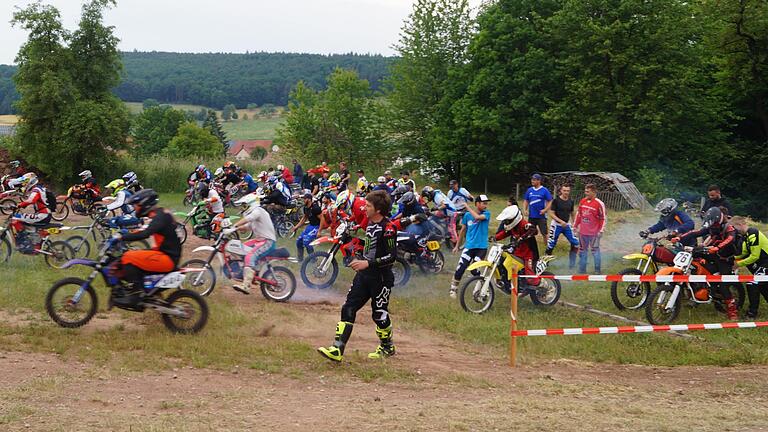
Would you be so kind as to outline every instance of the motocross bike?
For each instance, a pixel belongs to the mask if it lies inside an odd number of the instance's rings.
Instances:
[[[53,268],[61,268],[66,262],[74,257],[74,250],[64,241],[52,241],[50,235],[59,234],[63,224],[53,223],[35,225],[13,220],[14,214],[7,216],[5,224],[0,229],[0,262],[8,262],[13,251],[12,242],[16,251],[25,255],[44,255],[46,264]]]
[[[197,201],[201,200],[200,191],[205,182],[196,181],[190,184],[188,182],[189,186],[185,191],[185,195],[182,201],[183,206],[187,207],[192,205]]]
[[[424,237],[416,237],[409,233],[402,231],[398,231],[397,238],[397,248],[398,256],[406,260],[409,264],[418,266],[421,271],[426,274],[433,273],[439,273],[443,270],[445,263],[445,259],[443,254],[440,250],[440,241],[432,240],[430,236]]]
[[[659,283],[648,299],[645,310],[647,320],[653,325],[669,324],[676,319],[684,302],[691,305],[712,304],[718,312],[726,312],[726,305],[724,300],[708,282],[665,282]],[[706,267],[707,261],[713,259],[706,246],[687,247],[675,255],[672,266],[660,269],[657,275],[713,275]],[[740,284],[728,284],[729,289],[738,309],[744,304],[745,292],[744,285]]]
[[[640,253],[627,254],[621,258],[631,261],[637,261],[635,266],[626,268],[620,271],[619,275],[637,275],[656,274],[662,265],[672,265],[675,255],[673,251],[664,244],[664,240],[668,240],[670,235],[657,238],[650,237],[646,240]],[[651,284],[647,282],[611,282],[611,297],[614,304],[619,310],[629,309],[634,310],[644,307],[651,290]]]
[[[206,260],[198,259],[187,260],[182,267],[201,269],[205,270],[191,279],[191,283],[202,296],[209,296],[215,289],[216,275],[212,267],[213,258],[218,258],[221,273],[230,280],[242,282],[243,278],[244,259],[251,249],[239,240],[231,238],[222,232],[212,246],[202,246],[194,249],[193,252],[208,252],[210,256]],[[285,248],[278,248],[270,252],[268,256],[260,260],[253,282],[259,282],[263,297],[278,302],[284,302],[289,300],[296,291],[296,280],[294,274],[289,268],[281,266],[273,266],[271,262],[282,260],[293,262],[297,262]]]
[[[121,217],[106,218],[106,212],[102,212],[95,214],[92,223],[88,225],[69,227],[61,227],[62,231],[86,231],[81,235],[77,234],[69,237],[66,241],[72,248],[74,253],[74,258],[85,258],[91,255],[91,246],[89,236],[99,249],[114,233],[123,231],[130,232],[141,227],[140,223],[126,226],[120,219]],[[127,244],[127,249],[150,249],[150,244],[145,240],[138,240]]]
[[[523,271],[525,267],[522,259],[514,255],[515,243],[505,245],[498,243],[494,243],[489,250],[486,259],[472,263],[466,271],[480,270],[481,274],[469,278],[462,286],[460,290],[460,304],[465,311],[478,314],[488,311],[493,305],[495,288],[507,294],[511,294],[511,286],[508,276]],[[561,285],[559,280],[544,278],[538,279],[538,284],[534,284],[527,278],[518,278],[518,297],[530,296],[533,303],[538,306],[552,306],[558,302],[561,292]],[[553,274],[547,271],[548,263],[556,257],[550,256],[545,256],[540,258],[536,265],[536,276]]]
[[[102,212],[106,205],[100,200],[94,200],[86,195],[85,187],[81,185],[74,185],[67,190],[67,195],[59,195],[56,197],[57,203],[56,210],[52,216],[55,221],[62,221],[68,217],[71,212],[78,215],[87,215],[91,217],[98,213]]]
[[[427,221],[428,225],[428,230],[432,237],[432,240],[445,243],[446,247],[450,250],[455,246],[449,230],[449,225],[451,222],[451,217],[447,215],[443,210],[433,209],[430,212],[430,216]]]
[[[120,259],[112,253],[116,249],[120,249],[119,241],[109,239],[100,252],[98,261],[83,259],[75,259],[66,263],[63,268],[81,265],[94,268],[86,280],[73,277],[65,278],[55,282],[48,292],[45,301],[46,310],[53,321],[63,327],[70,328],[81,327],[90,321],[97,311],[98,303],[96,293],[92,284],[99,274],[107,286],[112,289],[108,304],[108,310],[115,306],[125,310],[142,312],[148,309],[160,313],[164,324],[171,332],[186,334],[196,333],[204,327],[208,318],[208,306],[204,299],[195,292],[182,288],[189,278],[204,270],[194,268],[190,269],[182,268],[166,274],[152,274],[144,277],[144,289],[139,293],[135,293],[132,286],[119,280],[114,274],[114,266]],[[140,300],[134,307],[122,306],[113,303],[113,293],[121,289],[140,295]],[[169,295],[165,295],[168,291],[172,291]]]
[[[0,193],[0,214],[4,215],[8,215],[12,214],[15,210],[16,206],[23,200],[24,196],[23,189],[9,189]]]
[[[183,217],[182,221],[177,223],[175,227],[176,232],[182,245],[185,243],[188,237],[186,225],[191,224],[193,228],[193,234],[198,237],[204,239],[212,239],[216,234],[212,232],[211,221],[211,217],[206,209],[206,204],[203,200],[193,204],[193,208],[188,212],[173,212],[174,216]],[[237,220],[241,218],[238,216],[228,216],[222,220],[222,227],[226,228],[230,226],[233,219]],[[228,226],[224,227],[225,223]]]
[[[342,221],[337,227],[333,236],[322,236],[309,244],[315,246],[326,244],[332,245],[328,251],[316,251],[308,255],[302,263],[300,273],[303,281],[307,287],[317,289],[326,289],[333,285],[338,276],[339,270],[336,254],[341,250],[343,265],[348,266],[355,257],[361,255],[364,250],[364,244],[362,239],[353,236],[352,232],[357,228],[351,228],[348,222]],[[404,258],[398,256],[393,264],[392,269],[395,277],[394,282],[395,287],[404,286],[410,278],[411,270],[410,266]]]

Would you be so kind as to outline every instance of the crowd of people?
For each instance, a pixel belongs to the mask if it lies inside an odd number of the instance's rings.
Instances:
[[[445,234],[458,258],[448,293],[455,298],[460,281],[471,263],[485,258],[490,242],[508,239],[514,246],[513,252],[523,263],[525,273],[534,274],[539,255],[538,235],[542,237],[546,255],[551,255],[562,235],[567,240],[570,268],[586,274],[588,259],[591,254],[594,272],[600,275],[602,268],[600,243],[607,226],[607,207],[598,197],[596,184],[585,184],[583,198],[577,203],[572,199],[572,185],[560,185],[554,196],[543,184],[544,177],[534,173],[519,206],[516,196],[509,196],[505,207],[496,218],[499,224],[494,234],[490,236],[492,212],[487,208],[491,198],[484,194],[473,195],[456,180],[449,180],[447,193],[428,185],[419,190],[409,171],[403,170],[396,179],[388,169],[370,183],[362,170],[357,170],[355,180],[345,162],[339,162],[337,171],[324,163],[305,171],[295,159],[292,171],[282,164],[253,176],[230,160],[212,172],[204,165],[199,165],[187,177],[188,193],[197,194],[207,206],[212,233],[222,232],[221,222],[226,216],[224,204],[233,200],[233,186],[240,192],[238,202],[247,207],[243,218],[224,234],[248,225],[255,236],[246,245],[253,248],[247,258],[243,285],[235,288],[245,293],[250,293],[250,281],[259,260],[274,249],[277,239],[274,216],[298,204],[302,215],[290,232],[297,233],[296,246],[299,259],[313,252],[312,242],[326,229],[332,235],[342,221],[365,234],[365,251],[348,265],[357,273],[342,310],[333,345],[319,349],[320,353],[331,360],[340,361],[354,324],[357,311],[367,302],[371,302],[380,344],[370,357],[385,357],[395,353],[388,307],[393,278],[391,266],[395,256],[397,231],[404,230],[415,237],[429,236],[436,225],[446,226]],[[732,274],[736,268],[746,267],[754,274],[765,274],[768,263],[768,238],[743,217],[733,216],[730,205],[722,196],[719,187],[712,185],[701,211],[702,223],[698,231],[692,218],[671,198],[662,199],[654,209],[660,214],[658,222],[639,233],[642,238],[667,230],[673,243],[693,246],[702,236],[711,256],[709,264],[713,273]],[[103,192],[89,170],[80,173],[81,183],[72,188],[73,198],[96,201],[109,194],[105,211],[118,211],[127,223],[136,223],[142,218],[150,218],[147,227],[135,234],[124,235],[124,240],[156,236],[157,243],[153,251],[133,251],[124,255],[122,276],[135,285],[140,284],[144,273],[173,269],[181,254],[181,245],[172,228],[175,223],[171,215],[157,205],[157,193],[142,187],[135,173],[130,172],[108,183]],[[24,196],[17,208],[32,208],[32,212],[15,214],[16,224],[38,226],[50,222],[55,203],[50,202],[52,196],[34,173],[25,172],[16,160],[10,164],[16,175],[3,180],[3,188],[23,191]],[[756,318],[761,294],[768,302],[768,283],[749,284],[748,318]],[[729,319],[738,319],[736,307],[726,284],[716,287],[724,299]],[[130,305],[134,298],[118,296],[115,301]]]

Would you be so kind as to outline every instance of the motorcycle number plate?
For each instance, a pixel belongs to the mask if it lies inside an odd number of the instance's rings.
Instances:
[[[440,248],[440,243],[436,241],[429,241],[428,240],[427,245],[428,250],[433,251],[439,250]]]
[[[48,228],[47,230],[48,234],[58,234],[62,231],[58,228]]]
[[[680,252],[674,257],[674,262],[675,266],[683,268],[688,266],[691,264],[693,257],[691,253],[687,252]]]
[[[497,246],[493,246],[490,250],[487,257],[489,262],[494,262],[500,257],[501,253],[501,247]]]
[[[174,272],[164,276],[155,286],[159,288],[176,288],[180,286],[183,282],[185,278],[185,275],[179,272]]]

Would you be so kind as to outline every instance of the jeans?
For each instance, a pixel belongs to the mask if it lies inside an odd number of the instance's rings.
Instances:
[[[579,255],[579,273],[586,273],[587,261],[587,250],[590,250],[593,256],[595,273],[600,274],[601,272],[601,259],[600,244],[601,234],[591,235],[579,235],[580,246]]]

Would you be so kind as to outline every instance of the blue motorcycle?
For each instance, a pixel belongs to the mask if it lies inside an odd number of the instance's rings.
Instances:
[[[115,276],[115,265],[127,247],[123,242],[112,239],[108,239],[99,254],[98,261],[86,259],[74,259],[67,262],[62,268],[67,268],[79,265],[90,267],[94,269],[85,280],[74,277],[65,278],[55,282],[49,290],[45,300],[46,310],[55,323],[67,328],[76,328],[87,324],[97,312],[98,304],[97,296],[92,284],[99,275],[111,290],[108,305],[108,310],[113,307],[112,297],[115,292],[121,290],[128,294],[139,295],[140,301],[131,307],[113,304],[122,309],[137,312],[151,310],[160,313],[164,325],[172,332],[184,334],[198,333],[207,323],[209,311],[206,301],[197,293],[187,288],[195,280],[215,281],[215,274],[202,278],[196,277],[202,272],[213,272],[209,268],[182,268],[166,274],[153,274],[145,276],[143,290],[139,293],[134,292],[132,285],[121,280]]]

